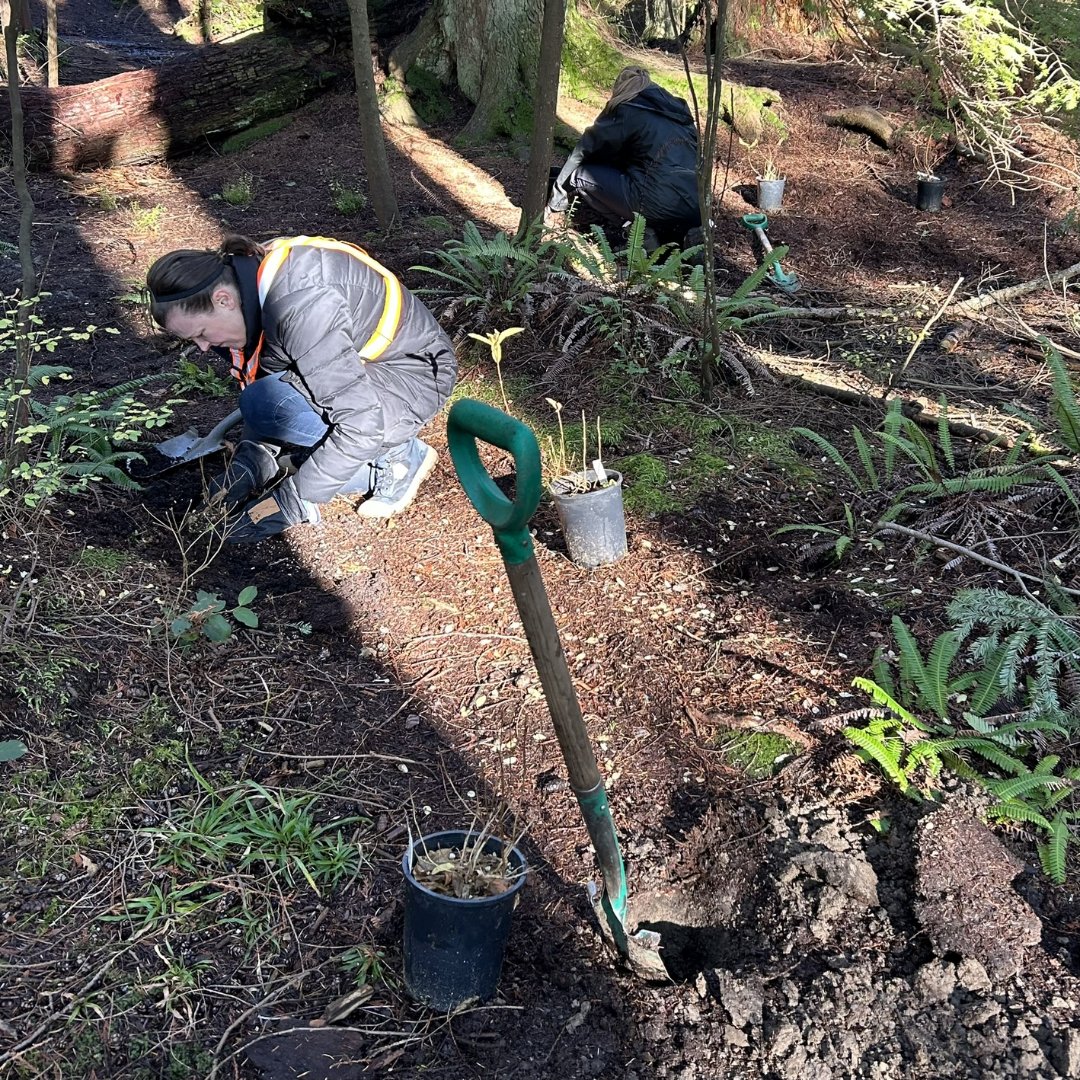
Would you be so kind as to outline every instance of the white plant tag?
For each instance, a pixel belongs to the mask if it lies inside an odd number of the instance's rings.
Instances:
[[[599,457],[592,462],[592,470],[594,471],[598,484],[604,484],[608,481],[608,476],[604,467]]]

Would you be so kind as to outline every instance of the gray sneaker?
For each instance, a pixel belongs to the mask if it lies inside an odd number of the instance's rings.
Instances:
[[[375,462],[376,480],[371,497],[364,501],[357,510],[358,516],[370,518],[390,518],[408,507],[414,499],[420,485],[432,471],[439,458],[435,450],[416,437],[408,442],[392,450]]]

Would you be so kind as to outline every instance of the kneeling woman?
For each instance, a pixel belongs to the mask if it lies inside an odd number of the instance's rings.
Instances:
[[[452,344],[430,311],[387,270],[360,248],[337,240],[307,237],[279,238],[263,246],[245,237],[228,236],[218,251],[177,250],[157,259],[147,275],[152,317],[166,332],[231,358],[232,373],[240,383],[239,407],[244,420],[243,437],[225,474],[214,487],[230,511],[229,540],[256,541],[299,523],[319,521],[318,507],[340,493],[368,494],[357,512],[366,517],[387,518],[406,508],[437,461],[436,452],[416,436],[446,401],[456,381],[457,363]],[[282,449],[311,448],[292,476],[278,466]]]

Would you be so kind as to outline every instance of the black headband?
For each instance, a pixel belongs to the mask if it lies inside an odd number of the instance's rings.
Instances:
[[[204,291],[216,282],[221,276],[226,266],[230,264],[232,259],[228,256],[223,256],[221,262],[211,275],[194,287],[181,291],[165,295],[152,294],[154,301],[160,304],[166,304],[190,298]]]

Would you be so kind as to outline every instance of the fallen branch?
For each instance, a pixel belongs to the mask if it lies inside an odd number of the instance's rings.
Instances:
[[[1080,262],[1047,277],[1045,275],[1027,282],[995,290],[962,302],[951,309],[954,315],[959,316],[979,311],[992,305],[1002,303],[1037,290],[1044,285],[1055,286],[1080,273]]]
[[[1026,593],[1031,594],[1023,582],[1030,581],[1041,586],[1045,584],[1044,580],[977,553],[971,549],[921,531],[894,523],[890,523],[880,527],[877,532],[890,532],[910,537],[956,553],[968,557],[989,567],[1010,575],[1017,580]],[[1061,585],[1056,585],[1059,590],[1070,595],[1080,596],[1080,590],[1071,589]]]
[[[797,357],[784,356],[754,349],[757,359],[781,382],[794,388],[824,395],[852,405],[880,410],[888,407],[891,399],[852,388],[814,380],[778,366],[781,363],[798,366],[806,362]],[[1009,449],[1016,444],[1017,437],[1006,432],[967,423],[946,417],[950,434]],[[922,427],[937,432],[941,416],[935,404],[926,399],[914,400],[900,396],[902,412]]]

